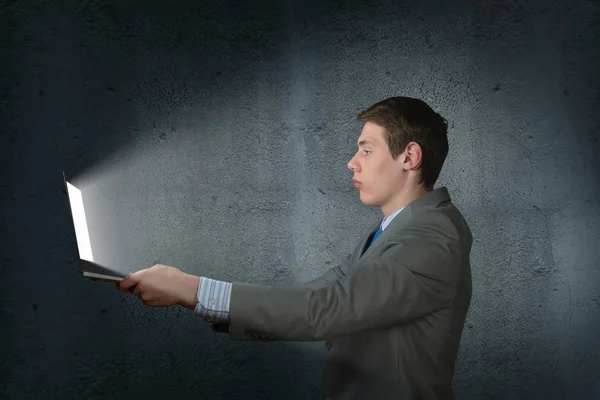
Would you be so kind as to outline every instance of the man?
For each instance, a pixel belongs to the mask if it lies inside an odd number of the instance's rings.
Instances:
[[[325,341],[324,392],[329,399],[450,399],[454,397],[451,383],[463,328],[471,297],[470,255],[472,236],[469,227],[451,200],[445,187],[433,189],[448,152],[447,122],[420,99],[395,97],[378,102],[358,115],[358,119],[365,123],[358,141],[358,151],[348,164],[361,200],[366,205],[380,207],[384,218],[372,226],[351,254],[319,278],[301,286],[289,288],[222,282],[187,274],[173,267],[158,265],[132,274],[119,284],[120,291],[133,291],[148,306],[182,305],[194,310],[194,314],[213,322],[216,331],[227,332],[235,339],[306,341]]]

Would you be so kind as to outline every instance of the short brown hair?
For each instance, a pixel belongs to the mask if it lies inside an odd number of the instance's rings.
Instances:
[[[371,122],[381,126],[385,129],[385,140],[394,159],[405,150],[409,142],[415,142],[419,144],[422,150],[421,174],[419,183],[431,190],[437,180],[448,153],[447,127],[447,120],[437,113],[427,104],[423,101],[415,98],[405,97],[392,97],[376,103],[358,114],[357,119],[363,122]]]

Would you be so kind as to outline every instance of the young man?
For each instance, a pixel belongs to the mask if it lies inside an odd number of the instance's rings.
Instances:
[[[186,274],[176,268],[160,265],[133,273],[118,285],[121,291],[133,291],[148,306],[166,306],[179,304],[194,310],[194,314],[213,322],[216,331],[227,332],[235,339],[306,341],[325,341],[324,392],[329,399],[450,399],[454,397],[451,383],[463,328],[471,297],[470,255],[472,240],[470,229],[459,211],[453,204],[445,187],[433,189],[448,152],[447,122],[420,99],[395,97],[378,102],[357,116],[365,125],[357,142],[358,151],[348,164],[361,200],[366,205],[379,207],[383,213],[383,221],[377,221],[351,254],[321,277],[302,286],[289,288],[222,282]]]

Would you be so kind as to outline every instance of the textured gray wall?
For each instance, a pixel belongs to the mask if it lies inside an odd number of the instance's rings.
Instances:
[[[42,2],[37,1],[5,1],[0,6],[1,82],[0,157],[0,307],[0,399],[106,398],[115,399],[267,399],[320,398],[322,343],[255,343],[231,341],[182,308],[146,308],[137,298],[118,292],[113,285],[85,280],[75,268],[76,246],[60,171],[78,175],[88,205],[98,258],[132,272],[160,262],[212,278],[289,286],[319,275],[351,250],[368,225],[380,217],[379,211],[361,205],[347,166],[362,126],[353,119],[356,111],[391,95],[422,97],[451,121],[450,153],[437,186],[445,185],[471,226],[475,239],[472,257],[474,292],[454,380],[458,399],[600,399],[600,271],[599,92],[599,1],[490,1],[480,2],[409,1],[369,7],[351,2],[193,2],[142,1],[122,3],[103,1]]]

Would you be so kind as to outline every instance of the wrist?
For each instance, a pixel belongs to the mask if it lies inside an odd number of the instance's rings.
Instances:
[[[184,274],[181,294],[182,294],[181,300],[179,302],[180,305],[189,309],[194,310],[195,307],[198,301],[197,296],[198,287],[200,282],[200,277],[189,274]]]

